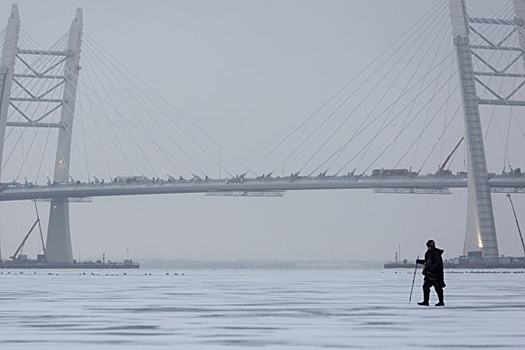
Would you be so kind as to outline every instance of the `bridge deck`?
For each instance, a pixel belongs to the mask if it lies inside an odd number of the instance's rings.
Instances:
[[[403,189],[434,189],[467,188],[467,177],[453,176],[441,177],[440,176],[423,176],[382,178],[370,176],[296,177],[255,178],[233,179],[182,180],[172,181],[159,180],[144,182],[120,183],[96,183],[55,184],[49,185],[15,184],[5,185],[0,192],[0,201],[11,201],[41,199],[47,199],[59,197],[81,198],[90,197],[165,194],[231,192],[253,192],[276,191],[361,189],[380,189],[384,188]],[[494,176],[488,180],[493,192],[525,192],[525,176],[517,177]]]

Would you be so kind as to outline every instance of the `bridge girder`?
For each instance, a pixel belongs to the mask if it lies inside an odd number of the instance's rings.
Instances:
[[[411,189],[417,189],[416,192],[440,192],[444,189],[456,189],[467,188],[468,182],[467,177],[451,176],[446,177],[428,176],[420,176],[409,178],[387,178],[361,177],[351,178],[343,176],[322,179],[305,177],[292,180],[285,178],[276,178],[263,180],[246,178],[242,183],[234,183],[217,179],[211,179],[201,182],[186,181],[182,182],[163,182],[120,184],[115,183],[93,184],[84,183],[78,184],[61,184],[42,186],[18,184],[9,186],[0,191],[0,201],[41,200],[56,198],[72,198],[76,201],[81,198],[139,195],[171,194],[245,192],[305,191],[310,190],[324,190],[387,189],[396,188],[405,193]],[[522,193],[525,189],[525,176],[514,177],[504,176],[491,177],[488,181],[491,192],[504,193]]]

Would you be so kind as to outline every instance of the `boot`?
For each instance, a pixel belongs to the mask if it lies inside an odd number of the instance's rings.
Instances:
[[[439,302],[434,306],[445,306],[444,302],[444,298],[443,291],[442,289],[437,289],[436,292],[438,296]]]
[[[429,304],[430,290],[425,290],[427,289],[423,290],[424,298],[425,299],[421,302],[418,302],[418,305],[423,306],[429,306]]]

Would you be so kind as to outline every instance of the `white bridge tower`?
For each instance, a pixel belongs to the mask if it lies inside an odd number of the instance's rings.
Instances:
[[[496,92],[481,78],[486,77],[497,77],[498,79],[513,78],[525,79],[525,75],[509,72],[509,67],[525,54],[525,35],[523,31],[523,25],[525,18],[525,0],[513,0],[516,19],[478,18],[468,17],[465,0],[449,0],[452,25],[452,31],[458,67],[464,116],[465,136],[467,147],[468,192],[467,219],[464,254],[479,252],[486,258],[495,258],[499,257],[498,245],[491,196],[491,191],[488,180],[487,165],[480,118],[479,105],[504,106],[525,106],[525,102],[512,99],[515,94],[525,84],[520,84],[506,96],[502,96]],[[490,58],[484,59],[482,52],[494,51],[517,52],[518,54],[510,64],[502,69],[496,67],[490,63]],[[475,29],[475,25],[506,26],[511,28],[508,35],[495,42],[483,35],[481,31]],[[520,40],[520,47],[511,47],[507,45],[508,40],[517,30]],[[479,98],[476,89],[477,84],[495,98],[487,99]],[[484,44],[471,46],[470,35],[478,35]],[[486,69],[475,72],[473,64],[474,59],[478,60]]]
[[[78,8],[70,29],[66,49],[62,51],[19,48],[18,43],[20,28],[20,23],[17,5],[12,5],[11,11],[6,30],[6,35],[0,63],[0,164],[2,164],[2,157],[7,127],[18,127],[33,128],[37,127],[58,128],[58,141],[53,179],[54,183],[65,183],[69,181],[69,176],[73,122],[79,68],[80,50],[82,38],[82,10]],[[69,202],[67,197],[52,197],[51,202],[46,247],[46,260],[54,262],[73,262],[69,217]],[[53,104],[42,116],[36,118],[26,115],[23,108],[19,108],[17,103],[35,104],[40,103]],[[24,55],[60,57],[60,60],[51,67],[31,66],[30,60],[22,59]],[[33,92],[30,84],[24,85],[25,79],[40,79],[52,81],[50,88],[44,92]],[[8,121],[8,113],[9,105],[23,117],[24,122],[14,122]],[[47,116],[60,108],[60,123],[49,123],[43,122]],[[63,86],[63,97],[59,99],[49,98],[50,93]],[[18,59],[30,73],[15,73],[15,65]],[[13,82],[24,92],[26,96],[11,96]],[[64,70],[63,75],[48,74],[59,64],[63,64]]]

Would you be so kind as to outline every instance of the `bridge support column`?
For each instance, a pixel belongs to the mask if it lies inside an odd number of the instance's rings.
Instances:
[[[4,45],[2,49],[2,55],[0,59],[0,180],[1,178],[1,170],[3,162],[3,153],[5,137],[5,133],[7,124],[7,116],[14,70],[14,68],[20,28],[20,23],[17,5],[13,3],[6,30]],[[0,246],[0,261],[1,259],[1,244]]]
[[[46,249],[46,258],[48,261],[59,262],[72,262],[73,260],[72,248],[70,231],[69,212],[69,204],[67,198],[53,198],[51,201]]]
[[[80,51],[83,25],[82,20],[82,12],[79,7],[70,29],[67,50],[73,54],[67,57],[64,69],[65,82],[63,96],[64,103],[61,112],[61,122],[63,126],[59,132],[54,174],[54,183],[67,183],[69,179],[70,160],[74,110],[79,69]],[[46,248],[46,257],[48,261],[59,262],[73,262],[69,218],[69,204],[66,198],[53,198],[51,202]]]
[[[467,149],[468,191],[467,214],[467,223],[464,250],[465,256],[470,252],[482,252],[484,257],[498,257],[499,255],[490,188],[488,182],[487,169],[476,86],[474,75],[469,35],[468,19],[464,0],[449,0],[451,15],[453,37],[456,53],[462,98]]]
[[[0,179],[1,177],[1,168],[3,156],[3,152],[7,122],[7,117],[13,77],[15,64],[16,53],[18,42],[20,27],[20,23],[17,4],[12,4],[11,12],[6,29],[6,33],[0,64]]]

